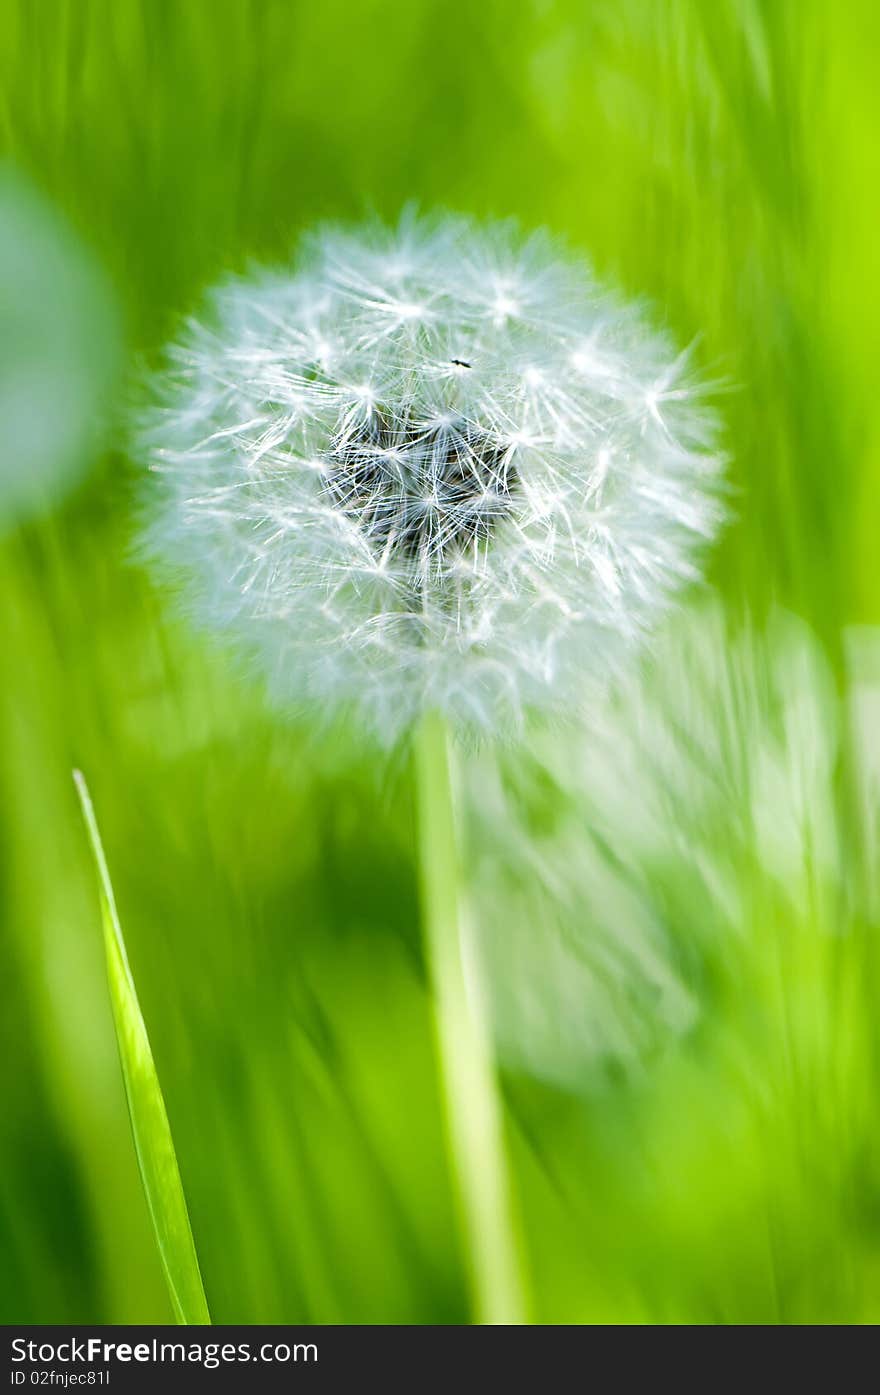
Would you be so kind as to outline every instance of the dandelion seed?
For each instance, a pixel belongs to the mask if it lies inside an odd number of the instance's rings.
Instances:
[[[183,593],[198,617],[232,636],[263,670],[278,702],[327,712],[346,707],[389,744],[427,710],[439,711],[451,724],[493,734],[521,724],[528,711],[564,711],[584,700],[586,679],[607,677],[662,614],[678,589],[699,572],[699,556],[721,521],[716,421],[675,347],[597,285],[588,270],[540,234],[523,240],[508,224],[484,228],[460,218],[408,219],[394,229],[320,230],[306,241],[298,268],[228,280],[209,296],[203,319],[190,321],[157,382],[157,403],[144,414],[139,445],[154,470],[148,501],[147,547],[163,566],[186,577]]]

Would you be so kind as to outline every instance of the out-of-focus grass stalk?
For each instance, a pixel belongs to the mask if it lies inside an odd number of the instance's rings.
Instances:
[[[418,836],[424,932],[434,1000],[436,1028],[451,1157],[465,1241],[476,1321],[487,1324],[517,1324],[526,1321],[526,1302],[519,1250],[514,1228],[500,1104],[477,959],[468,946],[457,846],[450,745],[444,720],[433,712],[424,718],[416,736],[416,770],[418,790]]]
[[[179,1323],[206,1325],[211,1321],[204,1291],[170,1126],[144,1020],[141,1012],[115,904],[115,899],[91,799],[83,774],[75,770],[74,778],[98,873],[109,988],[132,1131],[141,1178],[175,1315]]]

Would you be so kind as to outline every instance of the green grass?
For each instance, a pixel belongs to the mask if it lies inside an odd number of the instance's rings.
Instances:
[[[176,1155],[161,1088],[128,959],[96,817],[84,775],[75,770],[74,778],[97,871],[109,990],[135,1150],[145,1196],[175,1317],[181,1324],[210,1324],[209,1316]]]
[[[713,559],[712,578],[734,618],[748,607],[759,627],[778,604],[806,620],[824,648],[833,738],[819,814],[834,830],[832,872],[802,836],[803,885],[767,880],[755,831],[733,844],[731,803],[699,823],[684,796],[670,811],[694,844],[640,854],[639,868],[698,1013],[692,1030],[651,1042],[638,1070],[589,1071],[563,1083],[510,1067],[503,1077],[514,1183],[539,1321],[870,1322],[880,1318],[876,857],[870,731],[853,754],[849,713],[873,688],[852,686],[844,630],[880,619],[875,535],[880,445],[874,400],[880,314],[877,15],[867,0],[559,0],[513,5],[504,0],[331,0],[323,5],[251,0],[8,0],[0,19],[0,149],[46,193],[107,270],[123,316],[132,366],[151,357],[202,287],[225,268],[284,255],[300,229],[325,216],[394,215],[408,199],[551,226],[630,293],[647,297],[708,370],[724,380],[735,517]],[[0,1152],[0,1318],[7,1321],[166,1321],[172,1316],[131,1141],[107,992],[94,877],[69,775],[75,765],[89,772],[139,998],[166,1102],[210,1309],[215,1321],[460,1322],[469,1314],[467,1268],[457,1235],[420,931],[411,771],[381,763],[349,729],[320,740],[303,724],[276,725],[226,658],[170,618],[163,598],[131,559],[134,469],[118,436],[65,505],[0,539],[1,1060],[4,1119]],[[559,815],[561,791],[539,773],[526,793],[536,846]],[[733,875],[739,903],[697,897],[694,847]],[[785,822],[792,781],[774,782],[768,757],[769,830]],[[782,699],[767,697],[767,752],[784,716]],[[752,681],[770,691],[763,658]]]

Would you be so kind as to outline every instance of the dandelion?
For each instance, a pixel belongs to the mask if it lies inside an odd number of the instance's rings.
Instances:
[[[0,164],[0,419],[4,425],[0,450],[0,530],[31,520],[59,501],[79,483],[101,445],[101,427],[117,375],[120,345],[118,311],[104,273],[55,208],[12,168]]]
[[[785,925],[798,928],[785,960],[790,969],[814,952],[806,927],[839,927],[853,869],[840,842],[836,812],[846,721],[826,656],[807,624],[774,609],[763,626],[732,622],[716,599],[676,615],[657,637],[650,654],[575,729],[538,733],[529,748],[471,760],[466,771],[468,882],[477,922],[496,1050],[507,1065],[572,1091],[593,1087],[606,1074],[635,1073],[702,1022],[708,982],[722,964],[732,984],[767,975],[768,952]],[[861,783],[871,767],[871,685],[853,686],[864,713],[853,743]],[[859,645],[862,667],[876,670],[877,638],[870,630]],[[873,793],[865,794],[866,811],[877,805]]]
[[[621,305],[542,234],[521,242],[507,224],[483,230],[462,219],[409,220],[392,231],[320,231],[306,242],[299,270],[228,280],[210,295],[203,320],[190,320],[158,385],[159,404],[145,416],[140,445],[158,476],[149,501],[148,547],[165,567],[186,576],[185,603],[255,660],[279,704],[326,713],[348,707],[362,728],[393,744],[426,711],[440,712],[452,726],[494,736],[521,725],[528,712],[565,712],[583,703],[586,680],[606,676],[658,619],[679,587],[698,576],[700,551],[719,527],[717,425],[689,371],[689,358],[646,327],[641,311]]]
[[[529,715],[567,712],[583,705],[592,684],[612,676],[685,583],[698,578],[700,553],[720,523],[718,428],[683,355],[542,234],[522,240],[508,224],[483,229],[461,218],[409,218],[393,230],[321,230],[306,241],[297,270],[261,271],[221,284],[173,348],[140,432],[140,448],[156,474],[147,509],[146,546],[164,569],[183,578],[185,603],[257,664],[276,703],[326,714],[346,711],[387,746],[415,730],[422,886],[450,1135],[478,1315],[485,1321],[518,1322],[527,1310],[512,1221],[483,990],[460,896],[448,729],[492,737],[521,728]]]

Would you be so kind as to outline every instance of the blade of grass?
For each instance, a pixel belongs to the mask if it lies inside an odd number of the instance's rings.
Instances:
[[[209,1325],[210,1318],[166,1108],[128,960],[107,865],[89,791],[81,771],[73,774],[98,873],[105,951],[112,1009],[138,1166],[176,1319],[181,1324]]]

